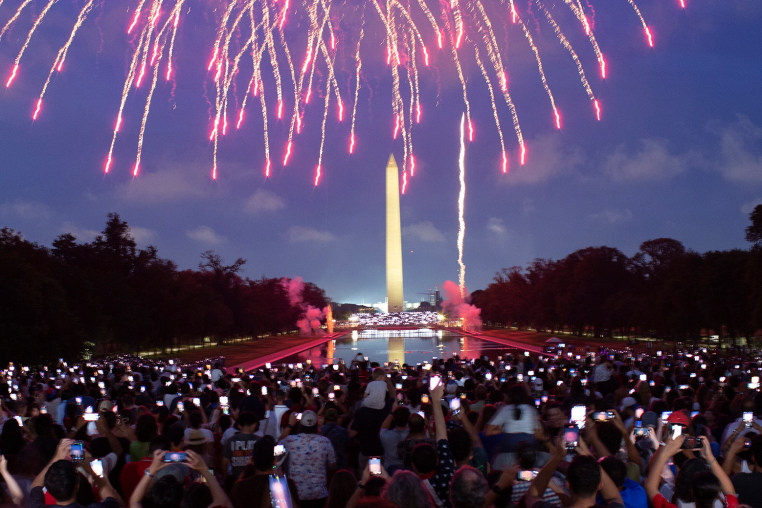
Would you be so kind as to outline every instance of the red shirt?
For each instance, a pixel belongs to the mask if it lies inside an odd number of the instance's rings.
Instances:
[[[120,475],[120,484],[122,488],[123,497],[128,504],[131,496],[145,472],[148,469],[152,462],[152,458],[147,457],[135,462],[128,462],[123,468]]]
[[[676,505],[669,503],[666,499],[662,494],[657,494],[652,501],[653,508],[677,508]],[[737,497],[734,495],[726,495],[726,508],[737,508],[739,504]]]

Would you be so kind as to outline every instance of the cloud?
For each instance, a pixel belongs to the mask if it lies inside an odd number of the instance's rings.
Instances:
[[[251,197],[247,199],[243,209],[247,213],[254,214],[279,211],[285,208],[285,204],[284,200],[274,193],[263,189],[257,189]]]
[[[46,204],[33,201],[26,201],[18,199],[16,201],[0,203],[0,216],[18,218],[26,220],[47,220],[52,214],[50,209]]]
[[[543,183],[559,175],[572,172],[584,162],[585,157],[581,149],[575,146],[564,146],[560,135],[545,135],[528,144],[527,160],[524,166],[515,165],[509,169],[509,176],[504,180],[510,184],[536,184]]]
[[[223,236],[219,235],[210,227],[202,225],[195,229],[186,232],[187,237],[198,242],[211,245],[215,245],[227,242],[227,239]]]
[[[738,115],[736,122],[728,125],[710,125],[709,129],[720,137],[720,152],[721,156],[718,162],[718,169],[725,179],[738,183],[762,183],[762,128],[756,125],[746,116]]]
[[[616,224],[630,221],[633,217],[632,211],[628,209],[620,210],[615,210],[609,209],[596,214],[589,215],[589,218],[594,221],[607,223],[610,224]]]
[[[492,217],[488,221],[486,226],[489,231],[494,234],[501,237],[507,235],[507,229],[502,218]]]
[[[185,167],[181,168],[162,169],[156,172],[147,172],[142,174],[121,186],[118,190],[118,194],[126,201],[143,204],[152,204],[172,202],[201,197],[206,194],[205,185],[200,176],[206,174],[202,171],[198,171],[193,168]]]
[[[662,139],[641,139],[638,148],[634,152],[630,152],[625,144],[621,144],[607,158],[604,164],[604,171],[612,180],[621,182],[667,180],[685,171],[694,156],[691,152],[680,155],[673,155],[669,153],[668,142]]]
[[[96,237],[102,233],[98,231],[79,227],[68,221],[61,226],[60,231],[62,234],[69,233],[75,237],[79,243],[84,243],[93,241]]]
[[[405,237],[419,240],[425,242],[445,242],[445,235],[437,229],[431,221],[423,221],[418,223],[412,224],[403,228],[402,232]]]
[[[301,226],[291,226],[287,232],[287,238],[290,243],[329,243],[335,241],[335,237],[332,233]]]
[[[140,245],[148,245],[157,237],[157,233],[153,230],[145,228],[133,226],[129,226],[129,232],[135,242]]]

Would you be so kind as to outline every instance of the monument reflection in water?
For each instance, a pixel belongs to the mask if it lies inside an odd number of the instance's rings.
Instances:
[[[349,364],[356,356],[367,357],[370,361],[380,363],[397,361],[400,363],[417,364],[426,361],[430,362],[434,357],[447,359],[457,354],[464,358],[473,358],[485,356],[492,360],[505,351],[505,347],[459,334],[428,329],[416,330],[373,330],[355,331],[345,337],[285,358],[280,362],[287,363],[305,363],[308,359],[315,365],[338,363],[340,359]]]

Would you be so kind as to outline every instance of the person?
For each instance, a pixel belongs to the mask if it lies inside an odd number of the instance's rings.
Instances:
[[[450,488],[450,501],[453,508],[470,508],[476,506],[482,506],[485,502],[487,493],[489,489],[487,481],[483,474],[477,469],[468,465],[464,465],[459,468],[452,477]]]
[[[751,440],[751,471],[748,473],[738,473],[732,476],[731,479],[740,503],[748,505],[754,508],[762,508],[762,435],[756,435]],[[744,444],[742,439],[738,439],[730,446],[730,453],[725,457],[724,470],[728,471],[727,465],[732,464],[735,456],[742,448]]]
[[[715,500],[719,497],[720,493],[724,494],[727,508],[735,508],[739,505],[732,482],[711,452],[709,441],[705,436],[700,436],[700,456],[709,463],[711,470],[698,473],[694,476],[692,483],[692,493],[696,508],[711,508]],[[659,491],[659,485],[662,471],[670,458],[681,451],[686,435],[681,435],[673,439],[668,436],[665,446],[661,447],[653,457],[644,486],[649,500],[654,508],[676,508]]]
[[[30,495],[28,504],[29,508],[42,508],[46,505],[45,496],[42,487],[44,486],[47,491],[56,501],[56,506],[67,506],[71,508],[78,508],[82,506],[77,501],[77,495],[80,485],[80,476],[77,472],[77,468],[71,459],[71,446],[75,441],[71,439],[63,439],[59,443],[52,459],[35,478],[31,485]],[[88,460],[84,460],[79,465],[87,474],[97,489],[102,500],[101,502],[88,504],[88,508],[117,508],[124,505],[122,498],[110,483],[107,476],[101,477],[93,473]]]
[[[150,492],[153,507],[160,508],[179,508],[183,498],[183,478],[178,478],[175,471],[159,476],[159,472],[165,469],[174,468],[177,464],[170,462],[164,462],[166,451],[158,450],[154,452],[151,464],[136,487],[129,501],[129,508],[142,508],[145,495]],[[202,457],[189,449],[184,465],[200,474],[210,491],[212,500],[208,506],[227,508],[233,508],[232,504],[220,485],[208,468]]]
[[[433,508],[434,504],[431,497],[423,483],[419,477],[410,471],[398,470],[390,480],[382,497],[386,500],[392,502],[396,506],[408,508]]]
[[[398,469],[404,467],[403,462],[398,453],[398,445],[409,435],[408,423],[410,416],[410,412],[407,407],[401,406],[395,409],[385,420],[380,431],[380,437],[384,450],[383,456],[385,468],[393,474]],[[393,428],[388,428],[393,424]]]
[[[320,434],[330,440],[336,456],[336,465],[337,469],[346,469],[349,465],[347,449],[350,441],[349,434],[346,428],[338,424],[339,415],[336,407],[329,407],[323,412],[324,420],[324,424],[320,429]]]
[[[372,381],[367,384],[364,395],[363,406],[378,410],[383,409],[385,405],[388,386],[386,373],[383,368],[377,367],[372,371]]]
[[[8,462],[4,455],[0,455],[0,475],[5,483],[12,503],[15,505],[21,505],[24,499],[24,494],[17,481],[8,471]]]
[[[230,468],[231,481],[236,481],[249,463],[250,458],[256,442],[259,438],[255,433],[259,423],[254,413],[250,412],[243,412],[239,414],[237,422],[240,431],[227,441],[223,453],[222,467],[224,477]]]
[[[137,461],[149,455],[150,442],[155,438],[158,432],[158,427],[155,418],[150,414],[142,414],[137,419],[135,431],[136,439],[130,443],[129,451],[130,461]]]
[[[336,458],[335,453],[330,441],[325,437],[317,434],[318,420],[317,415],[314,411],[308,410],[303,413],[299,425],[301,432],[294,434],[290,434],[297,424],[296,413],[292,412],[284,431],[286,435],[281,441],[287,451],[286,468],[288,476],[296,482],[301,508],[322,508],[325,504],[328,495],[327,482],[328,471],[335,468]]]
[[[419,476],[437,506],[449,507],[449,485],[455,470],[454,461],[447,437],[447,431],[442,406],[443,387],[441,383],[430,391],[435,427],[436,448],[427,443],[423,443],[416,445],[411,454],[411,462],[413,471]]]
[[[503,451],[515,452],[520,442],[535,443],[535,430],[539,425],[536,408],[530,398],[526,388],[523,384],[514,384],[509,391],[510,404],[501,407],[497,413],[489,422],[486,429],[486,435],[491,436],[501,433],[505,434],[505,441]]]
[[[353,494],[355,488],[357,484],[357,480],[354,474],[349,469],[342,469],[335,472],[330,481],[328,498],[326,502],[325,508],[345,508]]]
[[[255,442],[251,458],[251,462],[243,472],[238,480],[234,483],[230,494],[230,498],[234,508],[271,508],[269,478],[274,472],[276,466],[274,452],[275,441],[271,436],[267,435]],[[292,479],[288,478],[288,486],[294,507],[298,507],[298,494],[295,484]]]

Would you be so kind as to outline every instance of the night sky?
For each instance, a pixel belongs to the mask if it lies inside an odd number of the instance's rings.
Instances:
[[[216,25],[227,1],[195,0],[183,11],[173,63],[176,73],[171,83],[160,78],[147,126],[140,176],[131,177],[147,85],[129,97],[110,175],[102,174],[135,37],[125,33],[137,0],[101,0],[82,28],[69,53],[62,73],[54,78],[37,122],[30,116],[56,52],[67,37],[83,0],[60,0],[34,35],[12,87],[0,89],[0,225],[18,230],[28,239],[48,246],[60,233],[71,232],[82,242],[91,241],[104,226],[107,212],[116,212],[129,223],[139,247],[151,245],[182,268],[196,268],[202,252],[212,249],[229,262],[245,257],[245,277],[299,276],[324,288],[334,302],[381,302],[385,293],[384,254],[384,171],[390,151],[402,161],[402,142],[392,140],[391,73],[385,62],[383,31],[377,16],[368,14],[355,154],[348,155],[349,121],[338,122],[333,104],[329,113],[322,180],[314,188],[323,100],[317,96],[306,108],[304,133],[295,137],[294,154],[285,170],[282,161],[293,100],[289,79],[285,80],[286,116],[278,122],[273,94],[268,106],[273,165],[271,178],[265,179],[260,104],[251,96],[243,126],[221,139],[217,181],[211,180],[212,152],[209,137],[215,91],[207,66]],[[595,8],[594,29],[608,64],[608,79],[601,79],[591,47],[561,1],[545,0],[578,53],[604,113],[599,123],[571,60],[539,12],[527,12],[527,1],[516,3],[540,50],[546,74],[562,116],[563,129],[556,131],[550,106],[523,34],[505,15],[493,17],[509,73],[509,83],[528,148],[527,164],[520,167],[510,114],[504,103],[498,106],[510,159],[510,173],[500,173],[501,156],[487,91],[471,49],[461,49],[476,131],[475,141],[467,145],[465,264],[468,289],[483,289],[501,267],[524,266],[536,258],[558,259],[584,247],[608,245],[632,256],[644,240],[671,236],[697,252],[749,247],[743,238],[750,211],[762,201],[762,4],[754,0],[688,0],[684,11],[677,0],[641,0],[638,4],[654,35],[655,47],[649,48],[638,20],[626,0],[587,0]],[[432,56],[432,67],[421,70],[422,121],[412,133],[417,170],[401,200],[405,299],[417,302],[425,291],[457,277],[457,219],[459,120],[464,110],[461,88],[447,50],[437,50],[430,28],[422,31]],[[338,77],[345,105],[350,113],[354,92],[354,53],[360,0],[337,3]],[[0,39],[0,77],[5,82],[34,19],[29,11]],[[297,64],[304,58],[305,14],[300,6],[288,21],[286,33]],[[7,0],[0,7],[0,23],[5,24],[20,1]],[[249,78],[241,73],[234,96],[240,101]],[[36,13],[46,2],[34,0]]]

